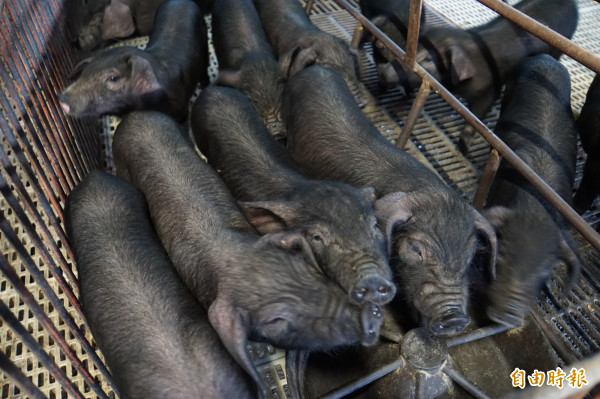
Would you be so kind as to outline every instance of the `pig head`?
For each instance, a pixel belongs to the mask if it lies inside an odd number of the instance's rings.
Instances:
[[[118,174],[126,177],[142,191],[148,203],[152,220],[161,241],[180,276],[209,314],[209,319],[229,352],[254,379],[260,391],[266,394],[264,385],[246,350],[246,344],[249,339],[267,342],[282,348],[329,349],[341,345],[361,344],[370,345],[376,341],[382,316],[378,307],[371,304],[360,306],[352,302],[344,292],[322,274],[304,237],[297,233],[273,233],[261,237],[250,231],[230,193],[214,170],[199,157],[175,122],[167,116],[156,112],[131,112],[121,122],[114,136],[115,162]]]

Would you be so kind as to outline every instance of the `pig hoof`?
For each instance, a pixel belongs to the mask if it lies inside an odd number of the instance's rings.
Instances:
[[[363,308],[361,316],[364,335],[362,340],[362,344],[367,346],[371,345],[376,342],[379,334],[379,328],[383,320],[383,314],[378,306],[374,305],[370,305]]]
[[[463,330],[470,323],[470,319],[461,309],[457,308],[451,308],[442,315],[440,319],[431,322],[431,330],[434,335],[453,335],[458,333]]]
[[[358,303],[370,302],[376,304],[386,304],[395,296],[396,288],[394,284],[386,279],[376,275],[360,279],[360,281],[354,288],[351,293],[351,298]]]
[[[518,327],[523,324],[523,318],[521,313],[517,311],[503,311],[493,308],[488,308],[487,312],[489,319],[495,322],[506,326],[512,328]]]

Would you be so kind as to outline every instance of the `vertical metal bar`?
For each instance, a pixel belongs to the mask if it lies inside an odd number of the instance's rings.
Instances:
[[[0,368],[10,379],[16,383],[21,391],[27,394],[27,397],[34,399],[47,399],[46,397],[30,379],[17,367],[14,364],[6,355],[4,352],[0,351]]]
[[[305,10],[307,15],[310,15],[310,13],[314,4],[314,0],[307,0],[306,7],[305,5]]]
[[[36,63],[35,68],[36,76],[41,86],[42,91],[46,93],[45,103],[41,103],[42,107],[51,111],[45,114],[47,122],[52,130],[58,137],[58,142],[62,144],[66,150],[66,155],[71,162],[68,164],[73,166],[78,174],[79,178],[83,178],[82,169],[89,170],[90,168],[85,159],[91,159],[85,147],[80,147],[77,140],[72,140],[73,136],[71,131],[70,138],[65,140],[66,135],[70,129],[62,123],[61,116],[64,118],[62,111],[58,104],[58,98],[55,94],[60,91],[58,87],[59,78],[57,74],[57,67],[53,56],[49,53],[52,49],[56,55],[59,53],[55,50],[56,44],[56,40],[49,40],[44,43],[44,36],[30,38],[29,42],[38,46],[31,45],[31,49],[36,60],[43,60],[48,62],[40,62]],[[48,32],[58,30],[44,18],[48,13],[38,13],[44,2],[34,2],[28,1],[27,14],[33,18],[26,18],[24,22],[28,25],[24,31],[26,35],[33,35],[33,32]],[[46,48],[41,47],[41,43],[45,44]],[[45,21],[45,26],[39,25]]]
[[[542,179],[523,161],[500,139],[491,131],[470,111],[442,85],[416,62],[413,70],[421,79],[426,80],[430,83],[432,89],[438,94],[472,126],[478,131],[491,146],[495,149],[554,206],[568,222],[574,226],[593,247],[600,251],[600,235],[585,221]],[[333,0],[357,19],[401,61],[405,60],[405,52],[393,42],[374,25],[344,0]],[[595,58],[600,59],[592,55]]]
[[[333,390],[320,397],[320,399],[339,399],[367,385],[376,380],[381,378],[402,366],[403,362],[401,359],[390,364],[383,366],[363,377],[341,387]]]
[[[473,205],[479,212],[483,207],[493,180],[495,176],[499,166],[500,162],[500,157],[497,150],[492,148],[487,162],[483,171],[482,176],[478,185],[477,190],[474,196]]]
[[[413,68],[415,63],[419,32],[420,27],[420,23],[422,8],[422,0],[410,0],[409,17],[408,30],[407,37],[406,62],[410,68]]]
[[[499,0],[477,0],[481,3],[520,26],[539,38],[560,50],[563,53],[574,59],[599,74],[600,74],[600,58],[589,51],[572,42],[568,39],[523,13],[515,9],[511,6]]]
[[[417,120],[421,114],[425,103],[430,92],[430,86],[427,81],[423,80],[415,100],[405,121],[404,125],[398,138],[395,143],[396,147],[403,149],[410,136],[411,133]]]
[[[42,58],[35,55],[35,47],[30,43],[36,41],[28,37],[27,31],[32,28],[20,25],[23,29],[23,34],[13,39],[10,57],[13,61],[20,61],[20,65],[15,64],[11,71],[13,78],[17,80],[20,89],[18,95],[15,99],[19,98],[22,104],[28,106],[18,110],[22,115],[23,119],[30,119],[36,121],[32,134],[44,135],[51,145],[43,150],[52,151],[60,166],[68,183],[68,188],[73,188],[76,177],[81,169],[77,162],[68,162],[68,158],[73,158],[67,148],[57,135],[57,131],[49,125],[47,105],[43,99],[40,90],[35,90],[33,86],[39,82],[33,74],[36,65],[30,65],[30,59],[38,60]],[[14,26],[19,26],[13,8],[9,6],[5,8]]]
[[[34,353],[47,370],[48,369],[56,379],[65,389],[69,394],[76,398],[84,399],[83,395],[58,366],[39,344],[10,311],[3,301],[0,301],[0,316],[12,329],[18,336],[23,343],[28,347],[30,351]]]
[[[355,29],[352,37],[351,44],[352,47],[357,48],[360,44],[363,35],[364,29],[361,23],[357,21]]]

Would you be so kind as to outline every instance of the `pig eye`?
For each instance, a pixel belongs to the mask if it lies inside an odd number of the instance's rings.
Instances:
[[[410,250],[417,255],[422,259],[423,259],[424,250],[422,246],[418,243],[414,242],[416,243],[411,243]]]
[[[112,83],[117,82],[120,78],[120,76],[116,75],[112,75],[107,78],[107,82],[111,82]]]
[[[313,241],[323,243],[323,239],[320,235],[316,234],[315,233],[312,237]]]

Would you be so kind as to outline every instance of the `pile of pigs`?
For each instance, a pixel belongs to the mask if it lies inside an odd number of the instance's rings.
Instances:
[[[561,215],[509,164],[502,161],[482,214],[410,155],[389,143],[360,110],[365,103],[357,75],[358,50],[313,25],[298,0],[198,0],[137,1],[133,0],[87,1],[78,43],[89,55],[74,68],[72,82],[60,96],[63,111],[75,118],[114,114],[123,115],[113,143],[117,176],[93,170],[71,193],[65,210],[67,231],[76,255],[82,303],[90,328],[118,385],[122,398],[227,398],[268,397],[267,389],[246,350],[249,340],[266,342],[280,348],[327,352],[342,346],[373,345],[378,341],[384,313],[401,314],[408,327],[423,327],[434,336],[447,337],[463,331],[471,321],[470,284],[475,277],[486,284],[486,298],[480,306],[486,322],[518,327],[557,261],[566,262],[573,282],[578,279],[580,265],[576,246]],[[468,30],[430,26],[423,20],[417,61],[447,87],[466,99],[475,115],[482,117],[507,84],[495,133],[567,202],[572,200],[578,132],[589,159],[575,203],[577,211],[586,211],[598,193],[600,152],[600,83],[595,79],[578,122],[571,112],[569,75],[552,47],[500,17],[485,25]],[[524,0],[515,7],[569,38],[578,24],[574,0]],[[403,47],[409,10],[407,0],[363,0],[360,10]],[[374,45],[381,85],[418,85],[412,72],[397,65],[383,46]],[[212,13],[212,36],[221,72],[211,85],[208,79],[207,13]],[[151,33],[146,50],[125,46],[95,50],[117,38]],[[467,127],[461,137],[461,148],[467,151],[474,132]],[[203,89],[188,116],[188,102],[198,83]],[[190,123],[195,141],[191,142],[181,124]],[[194,146],[207,158],[208,164],[199,157]]]

